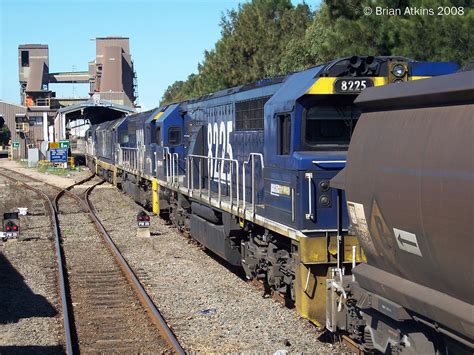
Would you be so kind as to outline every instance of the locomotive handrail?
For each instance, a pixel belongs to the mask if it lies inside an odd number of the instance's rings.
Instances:
[[[176,182],[179,186],[179,180],[178,176],[179,166],[178,167],[179,161],[179,154],[176,152],[172,154],[172,162],[171,160],[172,166],[172,182],[174,183],[176,179]],[[175,161],[176,159],[176,163],[175,165]]]
[[[165,172],[167,181],[168,181],[169,173],[169,166],[168,155],[170,154],[169,149],[169,147],[164,146],[162,152],[162,157],[164,161],[165,159]]]
[[[119,147],[122,151],[123,155],[123,166],[133,171],[137,171],[137,163],[139,147]],[[136,152],[138,154],[133,154]]]
[[[327,163],[331,164],[342,163],[346,163],[346,160],[313,160],[312,163],[315,164],[320,164]]]
[[[245,172],[246,168],[245,168],[247,164],[252,163],[252,168],[251,172],[252,180],[252,190],[251,194],[252,198],[252,212],[255,217],[255,158],[256,156],[260,158],[261,162],[262,173],[263,173],[264,166],[264,162],[263,155],[264,154],[258,153],[251,152],[253,153],[249,153],[249,157],[248,160],[243,162],[243,207],[244,215],[245,217],[246,197],[246,185]]]
[[[166,154],[170,154],[169,153],[169,147],[165,147],[167,146],[163,147],[162,153],[162,157],[163,159],[167,158],[165,156],[165,151],[167,151],[168,153]]]
[[[226,181],[228,186],[230,182],[230,192],[229,194],[231,209],[233,205],[233,183],[232,179],[233,173],[233,166],[235,163],[236,169],[236,189],[237,187],[236,198],[237,210],[239,209],[240,201],[240,183],[239,178],[240,174],[239,169],[239,164],[238,160],[229,158],[216,157],[192,154],[189,154],[187,160],[187,187],[191,197],[193,195],[194,187],[194,170],[192,167],[192,163],[195,158],[199,159],[199,193],[202,198],[202,162],[205,158],[208,163],[208,199],[211,200],[211,192],[210,163],[212,159],[219,163],[220,169],[218,179],[218,204],[221,205],[222,190],[221,189],[221,173],[223,173],[223,166],[221,162],[230,162],[230,181]]]
[[[165,161],[166,171],[166,176],[167,182],[169,177],[171,177],[171,183],[172,185],[177,184],[179,184],[179,180],[178,176],[179,172],[179,154],[175,152],[176,153],[171,153],[169,149],[169,147],[165,146],[162,151],[163,157]]]
[[[312,203],[312,194],[313,196],[312,189],[312,185],[313,173],[309,172],[308,172],[306,173],[305,174],[305,179],[308,179],[308,213],[305,214],[305,218],[308,220],[310,220],[314,218]]]
[[[86,154],[91,156],[95,156],[94,147],[94,142],[91,141],[90,138],[85,141],[85,150]]]
[[[144,166],[143,151],[143,147],[125,147],[118,145],[117,148],[119,152],[119,161],[118,165],[122,167],[130,170],[136,173],[143,171]]]
[[[170,175],[170,170],[172,170],[172,164],[171,159],[172,161],[172,156],[170,152],[169,147],[165,146],[164,148],[163,146],[163,159],[165,160],[166,172],[166,178],[168,182],[168,178],[171,176],[171,182],[173,185],[174,180],[173,171],[171,171],[171,175]]]
[[[320,165],[322,164],[346,164],[346,160],[313,160],[312,163],[313,164],[323,169],[327,169],[324,167]],[[338,169],[337,167],[336,169]]]

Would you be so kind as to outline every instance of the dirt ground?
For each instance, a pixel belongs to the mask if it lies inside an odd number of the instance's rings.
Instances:
[[[23,164],[19,162],[6,159],[0,159],[0,173],[2,170],[2,168],[7,168],[32,177],[39,180],[47,182],[56,186],[64,188],[69,186],[75,182],[91,174],[90,173],[89,170],[85,168],[78,170],[72,170],[65,175],[61,176],[55,175],[47,172],[43,173],[34,168],[28,168]]]

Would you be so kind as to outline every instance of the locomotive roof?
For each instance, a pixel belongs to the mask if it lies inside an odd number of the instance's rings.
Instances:
[[[119,125],[127,118],[129,117],[127,116],[125,116],[114,120],[106,121],[98,124],[92,125],[91,125],[90,129],[91,131],[98,130],[107,130],[116,128]]]
[[[281,83],[286,79],[288,75],[282,75],[284,76],[279,76],[271,78],[265,78],[255,82],[239,86],[229,88],[225,89],[196,98],[185,101],[187,103],[191,104],[199,102],[235,94],[255,89],[269,86]]]
[[[271,115],[274,112],[287,112],[292,111],[296,100],[305,94],[317,79],[314,78],[327,66],[325,65],[321,65],[306,70],[289,75],[283,86],[272,97],[266,104],[269,109],[268,111]]]
[[[187,100],[185,102],[190,104],[226,96],[268,86],[282,83],[290,77],[298,74],[311,72],[313,75],[340,76],[347,73],[347,64],[351,57],[342,57],[329,62],[319,64],[297,72],[291,72],[285,75],[276,76],[262,79],[252,83],[242,85],[224,89],[216,92]],[[414,60],[405,57],[383,56],[372,57],[379,62],[383,62],[389,59],[397,59],[410,61]],[[367,56],[360,56],[360,58],[367,58]],[[318,71],[315,73],[315,68]]]
[[[180,105],[178,103],[175,103],[164,106],[158,107],[155,109],[151,111],[146,120],[146,124],[149,124],[154,121],[159,122],[163,122],[163,120],[167,118],[175,109],[175,108]]]
[[[127,119],[131,121],[137,121],[145,119],[146,119],[157,109],[151,109],[153,110],[149,110],[142,112],[138,113],[127,116]]]

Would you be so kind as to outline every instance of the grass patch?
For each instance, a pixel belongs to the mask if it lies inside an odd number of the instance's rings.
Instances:
[[[64,237],[73,235],[73,234],[72,230],[65,228],[61,230],[62,237],[63,235]]]
[[[64,176],[68,174],[69,172],[69,170],[64,168],[58,168],[45,166],[41,166],[37,168],[37,170],[38,172],[43,173],[52,174],[50,175]]]
[[[44,174],[48,174],[60,176],[65,176],[70,173],[74,171],[80,172],[84,170],[85,166],[78,166],[73,168],[69,167],[67,168],[59,167],[55,167],[48,164],[50,163],[46,161],[40,161],[37,166],[36,168],[32,168],[30,169],[35,169],[39,172]],[[29,169],[27,160],[23,159],[19,160],[18,159],[18,163],[24,168],[28,168]],[[45,162],[45,164],[40,163]]]

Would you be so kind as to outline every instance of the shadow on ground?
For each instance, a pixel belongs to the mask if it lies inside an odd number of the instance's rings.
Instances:
[[[0,324],[15,323],[23,318],[40,317],[52,317],[56,316],[57,312],[53,306],[48,302],[46,298],[33,292],[24,281],[22,276],[12,265],[4,255],[0,254]],[[3,348],[0,348],[0,354],[4,353]]]

